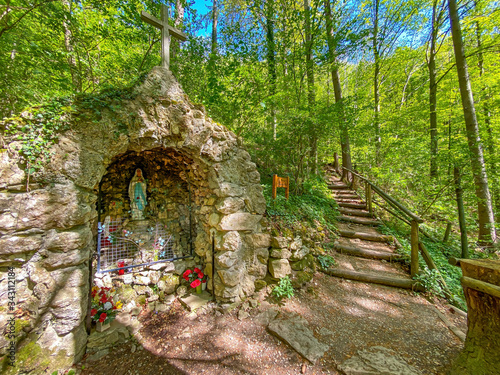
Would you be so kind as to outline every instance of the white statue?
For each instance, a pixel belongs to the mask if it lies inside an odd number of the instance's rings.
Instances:
[[[142,169],[136,169],[135,173],[129,184],[129,192],[131,211],[131,216],[132,220],[144,220],[144,210],[147,203],[146,183],[142,173]]]

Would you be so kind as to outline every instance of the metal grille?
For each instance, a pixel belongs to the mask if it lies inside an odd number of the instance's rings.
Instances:
[[[104,223],[98,222],[98,257],[97,272],[108,272],[142,266],[179,259],[184,257],[179,245],[175,243],[174,238],[171,234],[166,232],[165,227],[162,223],[157,223],[152,226],[141,227],[131,230],[124,226],[121,220],[117,221],[110,221],[106,220]]]

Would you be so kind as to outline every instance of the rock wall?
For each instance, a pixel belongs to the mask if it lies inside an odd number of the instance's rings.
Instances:
[[[114,162],[128,155],[142,156],[148,152],[164,153],[163,167],[179,168],[177,175],[184,183],[189,179],[194,192],[196,225],[194,236],[194,250],[207,274],[211,275],[211,231],[214,231],[216,246],[216,295],[219,300],[234,301],[254,292],[255,282],[266,275],[270,236],[263,232],[261,222],[265,207],[259,174],[239,139],[232,132],[210,120],[202,107],[192,105],[170,71],[157,67],[126,97],[109,97],[105,104],[88,101],[67,114],[69,129],[60,133],[56,141],[47,151],[51,161],[31,176],[26,175],[26,164],[17,151],[22,146],[16,135],[8,132],[9,122],[1,123],[3,146],[0,157],[0,279],[5,280],[13,274],[16,281],[15,311],[9,311],[7,282],[2,281],[0,289],[0,325],[5,330],[12,313],[15,318],[16,367],[8,371],[38,371],[42,368],[59,369],[79,360],[84,353],[87,336],[84,326],[89,288],[89,259],[95,251],[97,220],[97,200],[99,184]],[[12,339],[0,336],[1,354],[6,353]],[[30,113],[19,115],[18,121],[28,118]]]

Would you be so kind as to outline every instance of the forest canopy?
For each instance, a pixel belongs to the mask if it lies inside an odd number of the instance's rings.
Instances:
[[[300,194],[319,173],[323,164],[332,162],[335,152],[342,154],[344,167],[354,168],[403,201],[416,213],[437,223],[458,222],[456,192],[459,187],[463,193],[467,229],[478,234],[481,243],[490,244],[495,241],[495,221],[500,222],[499,146],[500,138],[500,36],[500,3],[489,0],[460,1],[456,6],[457,19],[451,23],[454,0],[394,0],[338,1],[328,0],[279,1],[214,0],[207,2],[208,12],[200,12],[200,2],[179,0],[165,3],[171,10],[171,24],[190,36],[185,43],[172,42],[170,68],[193,102],[205,105],[210,116],[244,138],[264,177],[271,173],[291,176],[295,194]],[[6,0],[0,6],[0,117],[11,117],[24,109],[60,97],[92,96],[104,91],[131,86],[146,72],[160,63],[160,31],[140,19],[141,10],[159,17],[161,1],[75,0]],[[471,132],[460,80],[460,65],[468,67],[468,82],[475,109],[477,135]],[[456,58],[458,37],[462,42],[464,61]],[[453,25],[460,27],[460,37],[452,33]]]

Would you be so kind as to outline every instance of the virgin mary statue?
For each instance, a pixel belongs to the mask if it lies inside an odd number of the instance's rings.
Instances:
[[[129,184],[129,194],[131,210],[131,216],[132,220],[144,220],[144,210],[147,203],[146,183],[142,173],[142,169],[136,169],[135,173]]]

